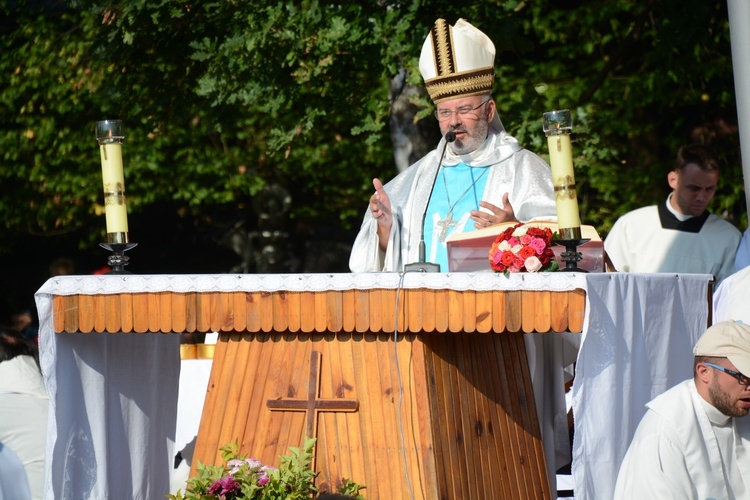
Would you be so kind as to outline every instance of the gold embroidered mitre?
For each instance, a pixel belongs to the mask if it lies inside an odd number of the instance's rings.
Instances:
[[[463,19],[459,19],[453,27],[443,19],[437,19],[423,45],[419,63],[420,71],[431,99],[436,103],[457,98],[490,93],[493,87],[495,47],[491,40],[483,33]]]

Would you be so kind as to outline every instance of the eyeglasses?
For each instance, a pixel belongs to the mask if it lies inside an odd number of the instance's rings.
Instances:
[[[716,364],[708,362],[704,362],[705,365],[712,367],[725,373],[737,379],[739,385],[747,387],[750,386],[750,378],[740,373]]]
[[[435,117],[440,121],[445,121],[451,119],[454,113],[461,117],[468,118],[473,114],[473,112],[488,103],[489,99],[477,106],[472,108],[471,106],[463,106],[459,108],[454,111],[446,109],[436,110],[434,113]],[[479,118],[474,115],[473,118]]]

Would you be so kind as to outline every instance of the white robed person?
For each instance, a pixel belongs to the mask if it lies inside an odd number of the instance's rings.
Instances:
[[[615,489],[614,499],[678,499],[682,500],[727,499],[750,499],[750,377],[750,326],[734,320],[726,320],[709,327],[694,346],[694,377],[679,384],[660,395],[647,404],[648,409],[640,423],[621,465]]]
[[[405,265],[419,260],[419,245],[423,228],[427,262],[438,263],[442,272],[449,271],[446,240],[450,235],[509,221],[555,220],[556,214],[550,167],[538,156],[522,147],[517,140],[504,130],[491,95],[493,85],[495,46],[486,35],[462,19],[452,26],[438,18],[424,44],[420,58],[420,69],[428,92],[436,107],[436,115],[443,138],[436,148],[385,185],[378,179],[372,180],[375,190],[350,257],[350,267],[353,272],[402,271]],[[445,134],[449,132],[455,133],[455,140],[446,146]],[[445,156],[441,164],[440,155],[445,148]],[[429,197],[434,180],[434,192]]]
[[[486,35],[463,19],[451,26],[444,19],[437,19],[422,48],[420,68],[428,92],[436,107],[436,114],[443,137],[435,149],[385,185],[378,179],[372,180],[375,190],[350,256],[350,267],[353,272],[402,272],[407,264],[419,262],[419,245],[423,228],[427,262],[439,264],[442,272],[449,272],[446,241],[450,235],[511,221],[556,220],[556,211],[550,167],[538,156],[522,147],[517,140],[504,130],[491,95],[494,77],[495,46]],[[525,335],[525,342],[551,485],[555,489],[555,471],[570,461],[570,454],[564,386],[566,375],[562,368],[574,362],[576,349],[557,335]],[[455,140],[446,145],[445,135],[450,132],[455,135]],[[550,358],[558,360],[554,367],[549,362]],[[439,161],[444,149],[445,158]]]
[[[657,205],[643,207],[629,212],[618,219],[605,239],[604,246],[608,257],[616,270],[623,272],[650,273],[690,273],[713,274],[717,284],[734,272],[736,254],[741,234],[732,224],[707,210],[708,205],[716,192],[719,176],[719,162],[714,152],[706,146],[693,144],[684,146],[679,149],[674,167],[668,174],[667,179],[672,191],[664,202]]]

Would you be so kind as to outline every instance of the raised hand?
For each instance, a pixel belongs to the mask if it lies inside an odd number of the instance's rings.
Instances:
[[[377,233],[381,250],[385,251],[387,247],[388,241],[393,220],[390,200],[387,194],[383,188],[383,184],[379,179],[375,178],[372,182],[376,192],[371,196],[369,205],[372,216],[376,221],[378,225]]]

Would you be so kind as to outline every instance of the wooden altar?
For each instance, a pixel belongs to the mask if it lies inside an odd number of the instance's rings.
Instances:
[[[435,289],[253,292],[172,292],[53,296],[54,332],[220,332],[193,463],[220,463],[219,447],[237,439],[241,453],[278,466],[278,456],[301,444],[307,434],[317,437],[315,466],[321,491],[334,490],[343,477],[366,485],[366,498],[551,498],[551,494],[522,336],[526,333],[581,332],[583,327],[585,294],[581,288],[567,291],[498,290],[485,291]]]

